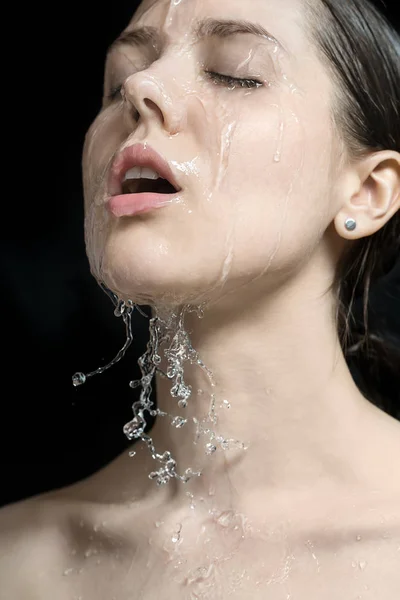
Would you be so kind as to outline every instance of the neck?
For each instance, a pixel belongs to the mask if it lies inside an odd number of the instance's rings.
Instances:
[[[161,357],[160,370],[166,372],[173,363],[178,370],[173,379],[156,374],[157,408],[168,415],[158,417],[149,435],[159,456],[168,451],[176,464],[175,470],[182,477],[188,468],[202,475],[193,477],[186,484],[173,477],[167,484],[174,499],[185,499],[187,494],[212,495],[222,501],[226,498],[232,504],[234,495],[250,500],[275,491],[293,492],[337,485],[347,481],[349,460],[354,454],[354,439],[360,408],[366,401],[355,385],[342,352],[336,330],[333,298],[303,279],[267,295],[263,303],[249,309],[229,312],[226,308],[219,312],[211,309],[200,319],[196,312],[188,312],[174,324],[178,327],[157,352]],[[140,451],[141,461],[148,454],[150,459],[143,465],[147,473],[159,471],[161,464],[151,458],[149,448]],[[186,407],[178,406],[181,391],[181,405],[186,385],[191,391]],[[178,428],[172,424],[175,417],[183,417],[184,425]],[[175,378],[182,366],[183,379]],[[145,443],[140,442],[134,445],[136,450]],[[149,482],[149,486],[156,487],[155,481]],[[178,383],[173,395],[170,390]]]

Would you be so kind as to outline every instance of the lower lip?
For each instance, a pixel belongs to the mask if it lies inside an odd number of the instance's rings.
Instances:
[[[176,195],[176,194],[139,193],[138,193],[136,194],[128,194],[113,196],[109,199],[107,205],[110,212],[116,217],[132,216],[149,212],[154,209],[163,207],[171,204]]]

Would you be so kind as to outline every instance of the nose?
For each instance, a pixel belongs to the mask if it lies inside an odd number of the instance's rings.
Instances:
[[[127,78],[122,89],[122,95],[124,99],[124,105],[125,115],[129,127],[133,128],[137,127],[140,120],[148,127],[156,123],[163,128],[168,134],[173,135],[177,134],[184,128],[186,120],[184,101],[183,97],[179,97],[179,94],[173,94],[171,88],[174,82],[169,81],[168,87],[161,78],[154,73],[149,70],[136,73]]]

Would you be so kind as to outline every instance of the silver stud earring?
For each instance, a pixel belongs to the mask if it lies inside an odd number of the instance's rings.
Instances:
[[[353,231],[356,229],[357,225],[356,221],[353,219],[347,219],[345,223],[345,226],[348,231]]]

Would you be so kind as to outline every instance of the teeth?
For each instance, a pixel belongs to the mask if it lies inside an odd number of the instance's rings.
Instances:
[[[142,168],[141,171],[141,178],[149,179],[153,179],[154,180],[160,178],[160,175],[156,172],[149,168]]]
[[[140,178],[155,180],[161,177],[159,174],[153,170],[149,168],[134,167],[125,173],[124,181],[131,180],[142,179]]]
[[[135,167],[133,168],[132,168],[125,173],[124,181],[126,181],[132,179],[140,179],[141,177],[141,173],[142,169],[139,167]]]

